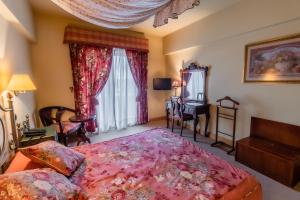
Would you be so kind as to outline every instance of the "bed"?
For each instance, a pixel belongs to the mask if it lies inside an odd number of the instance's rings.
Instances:
[[[101,143],[76,147],[75,149],[86,156],[86,160],[72,176],[70,180],[81,187],[88,195],[89,199],[197,199],[201,200],[212,199],[262,199],[261,187],[254,177],[242,170],[234,167],[225,161],[214,155],[200,148],[189,141],[170,132],[170,131],[162,129],[153,129],[142,133]]]
[[[212,200],[216,199],[231,200],[262,200],[262,194],[261,185],[257,182],[255,178],[248,173],[234,166],[185,139],[174,134],[167,130],[157,128],[133,135],[95,144],[79,146],[73,149],[85,155],[85,160],[80,166],[69,178],[72,183],[80,187],[88,199],[95,200],[104,200],[108,199],[119,200],[124,199],[135,200],[189,200]],[[31,160],[22,157],[23,161],[21,162],[32,167]],[[13,172],[12,167],[14,160],[7,172]],[[23,168],[18,165],[20,170]]]

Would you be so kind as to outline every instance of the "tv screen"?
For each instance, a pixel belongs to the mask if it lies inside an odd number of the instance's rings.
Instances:
[[[154,78],[153,81],[153,89],[156,90],[171,90],[172,87],[171,78]]]

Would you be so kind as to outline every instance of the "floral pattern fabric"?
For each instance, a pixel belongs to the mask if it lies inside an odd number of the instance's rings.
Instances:
[[[84,116],[88,116],[95,115],[95,107],[98,103],[96,97],[97,94],[101,92],[109,76],[110,71],[111,67],[112,57],[112,48],[108,48],[76,44],[70,44],[71,64],[72,64],[74,92],[75,104],[76,115]],[[92,132],[96,131],[96,125],[95,121],[91,121],[86,123],[86,127],[87,131]]]
[[[101,143],[76,147],[74,148],[86,156],[86,160],[70,178],[71,182],[81,187],[86,193],[89,199],[99,200],[106,199],[121,200],[125,199],[136,200],[211,200],[220,198],[226,193],[233,189],[249,176],[249,174],[239,169],[234,167],[225,161],[193,144],[187,140],[176,135],[167,130],[161,129],[153,129],[146,132]]]
[[[51,169],[45,168],[43,169],[37,169],[5,174],[0,176],[0,199],[3,200],[81,200],[86,199],[81,191],[79,187],[71,183],[67,178]]]
[[[64,146],[54,141],[46,141],[39,144],[24,148],[19,149],[25,156],[29,157],[33,161],[46,166],[50,167],[67,176],[70,176],[72,172],[74,172],[84,160],[85,156],[82,154],[74,150]]]
[[[147,52],[138,51],[132,50],[126,50],[126,53],[130,67],[132,74],[138,89],[137,102],[137,124],[143,124],[148,122],[148,111],[147,90],[147,74],[148,56]]]

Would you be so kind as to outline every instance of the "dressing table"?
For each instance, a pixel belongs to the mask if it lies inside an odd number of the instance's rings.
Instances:
[[[209,110],[210,106],[207,102],[206,92],[207,90],[206,83],[208,68],[207,66],[199,66],[192,62],[189,66],[181,70],[180,69],[181,79],[181,96],[183,97],[185,106],[185,113],[193,115],[193,123],[194,137],[194,141],[196,141],[197,127],[199,120],[199,115],[205,115],[206,120],[205,125],[205,136],[208,137],[209,135],[207,131],[209,122],[210,114]],[[169,121],[171,105],[171,101],[169,100],[165,103],[166,110],[167,128],[169,128]]]

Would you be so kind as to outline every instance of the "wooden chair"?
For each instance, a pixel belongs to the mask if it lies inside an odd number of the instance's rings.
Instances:
[[[66,147],[68,144],[67,140],[69,136],[72,135],[76,134],[76,137],[80,135],[79,131],[81,131],[81,123],[76,123],[70,122],[68,118],[73,115],[75,115],[75,110],[68,108],[60,106],[50,106],[48,107],[44,107],[39,110],[39,114],[41,121],[44,126],[48,126],[53,125],[55,126],[58,137],[59,142],[63,143]]]
[[[193,120],[193,115],[184,113],[185,109],[185,106],[182,97],[174,98],[171,97],[171,102],[172,106],[171,110],[172,126],[172,133],[174,129],[174,121],[180,121],[181,125],[181,130],[180,135],[182,136],[183,129],[184,125],[184,121],[185,122]]]

